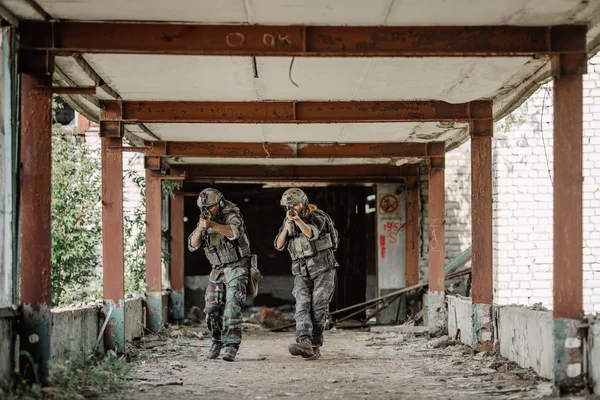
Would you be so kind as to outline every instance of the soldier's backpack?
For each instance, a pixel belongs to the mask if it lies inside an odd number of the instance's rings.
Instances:
[[[333,245],[333,250],[336,251],[338,247],[340,239],[339,238],[339,234],[337,230],[334,225],[333,221],[329,215],[323,211],[319,209],[318,208],[315,212],[324,217],[324,218],[326,222],[326,228],[329,233],[330,233]]]

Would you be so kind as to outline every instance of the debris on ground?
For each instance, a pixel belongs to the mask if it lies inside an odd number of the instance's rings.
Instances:
[[[374,333],[379,333],[392,332],[408,334],[413,334],[417,335],[424,334],[428,333],[428,328],[423,326],[399,325],[394,326],[374,326],[370,328],[370,331]]]
[[[496,355],[483,353],[473,355],[470,347],[460,343],[454,344],[447,336],[431,340],[427,337],[397,332],[377,332],[337,329],[334,334],[326,330],[321,359],[309,362],[289,355],[287,348],[294,339],[292,332],[273,333],[262,330],[245,333],[238,355],[234,363],[206,359],[205,354],[211,341],[164,334],[166,345],[150,349],[139,348],[139,357],[133,361],[133,387],[121,392],[121,396],[107,395],[101,399],[127,399],[136,400],[160,398],[191,398],[200,396],[215,399],[248,398],[253,399],[262,398],[267,399],[292,397],[342,399],[365,397],[374,399],[405,398],[444,398],[448,399],[491,398],[504,400],[540,398],[551,394],[551,383],[537,376],[532,370],[519,367],[514,363]],[[310,376],[311,386],[306,386],[306,376]]]

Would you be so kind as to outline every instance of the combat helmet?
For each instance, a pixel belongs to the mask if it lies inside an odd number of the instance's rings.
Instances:
[[[207,188],[202,191],[199,196],[197,200],[197,204],[199,208],[203,208],[210,207],[224,199],[224,197],[222,193],[216,189],[212,188]]]
[[[304,204],[308,203],[308,198],[306,194],[302,190],[298,188],[290,188],[283,193],[282,197],[280,202],[281,206],[286,206],[301,203],[299,204]]]

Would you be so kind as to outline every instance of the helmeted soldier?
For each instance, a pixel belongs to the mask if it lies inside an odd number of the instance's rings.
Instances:
[[[286,246],[292,260],[292,272],[295,277],[293,292],[296,302],[295,318],[296,322],[296,343],[290,345],[289,350],[292,355],[310,359],[317,359],[321,357],[320,348],[323,343],[323,334],[329,310],[329,304],[334,293],[337,262],[334,256],[334,252],[337,248],[338,240],[337,232],[329,215],[308,202],[307,196],[301,189],[291,188],[284,192],[280,204],[286,209],[286,216],[275,240],[274,245],[277,250],[283,251]]]
[[[220,191],[212,188],[207,188],[200,193],[197,203],[201,211],[201,215],[197,227],[188,238],[188,249],[193,252],[201,248],[212,267],[205,296],[205,312],[207,316],[207,324],[211,333],[212,345],[207,354],[207,358],[214,359],[218,357],[223,347],[223,360],[234,361],[241,342],[242,332],[242,322],[241,311],[246,299],[246,293],[251,262],[251,256],[249,241],[243,219],[239,209],[235,204],[226,200]]]

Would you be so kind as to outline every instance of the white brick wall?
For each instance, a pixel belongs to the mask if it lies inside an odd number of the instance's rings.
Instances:
[[[552,186],[550,175],[552,168],[552,96],[551,85],[546,85],[539,90],[523,105],[508,117],[496,124],[493,145],[493,187],[494,237],[493,241],[495,274],[495,301],[500,304],[513,304],[532,305],[540,302],[550,308],[552,299]]]
[[[145,177],[144,158],[143,153],[123,152],[123,185],[124,183],[123,192],[124,200],[123,204],[124,214],[129,214],[135,209],[140,207],[142,201],[139,188],[134,183],[131,179],[125,176],[126,171],[136,171],[140,176]],[[100,154],[101,141],[99,135],[99,129],[96,125],[88,129],[85,133],[85,140],[91,149],[98,150],[98,154]],[[127,238],[132,240],[134,238]]]
[[[495,303],[530,305],[540,302],[547,307],[552,308],[552,284],[553,188],[551,178],[553,164],[552,133],[553,111],[552,87],[551,83],[541,88],[523,105],[509,116],[496,124],[493,145],[493,184],[495,296]],[[590,62],[584,82],[584,230],[583,234],[584,290],[584,311],[589,312],[600,312],[600,56],[596,56]],[[457,251],[470,243],[470,178],[469,143],[447,154],[446,177],[447,186],[446,197],[446,249],[447,259],[453,258]]]
[[[470,187],[471,189],[470,164],[470,142],[468,142],[447,154],[446,159],[445,182],[446,186],[445,195],[445,251],[446,263],[450,262],[468,248],[471,244],[471,214],[470,210],[471,198]]]

